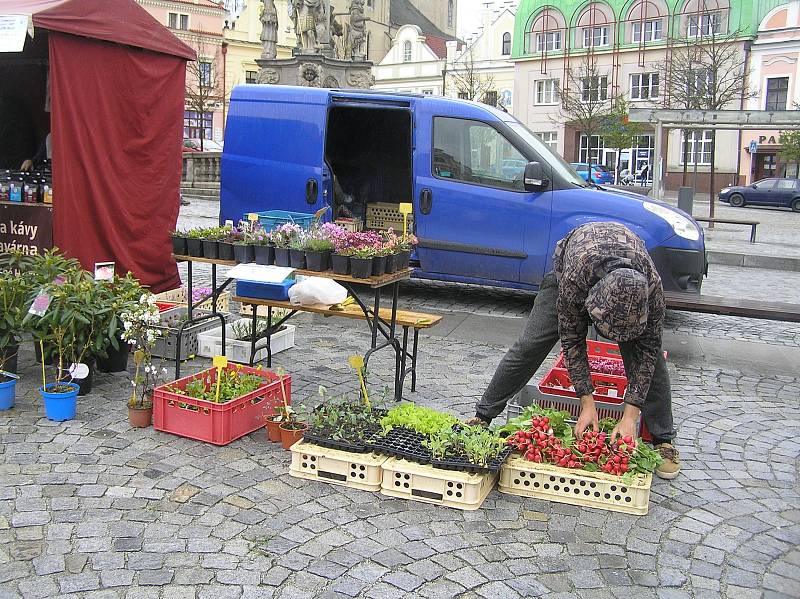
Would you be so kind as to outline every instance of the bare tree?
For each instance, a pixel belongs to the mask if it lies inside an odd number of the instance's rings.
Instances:
[[[186,67],[185,100],[186,109],[196,114],[199,121],[200,145],[201,152],[204,148],[205,131],[204,120],[204,114],[214,109],[216,103],[223,101],[222,70],[218,63],[224,59],[217,56],[217,46],[209,44],[204,33],[198,33],[191,38],[190,44],[196,52],[198,57],[196,61],[187,62]]]
[[[596,57],[587,54],[577,68],[569,67],[564,74],[564,87],[559,90],[560,102],[559,116],[551,119],[556,124],[566,123],[573,126],[581,133],[587,136],[587,162],[592,165],[592,138],[601,136],[604,126],[612,115],[615,97],[609,93],[608,82],[608,75],[602,73],[598,70]],[[589,178],[591,182],[591,169]]]
[[[619,172],[622,150],[634,146],[638,136],[643,135],[644,127],[639,123],[631,123],[628,119],[628,103],[621,97],[616,99],[615,103],[609,115],[603,119],[600,132],[606,146],[617,150],[617,157],[615,167],[615,182],[619,183]],[[633,171],[633,157],[631,156],[630,163],[631,171]]]
[[[475,63],[473,50],[471,46],[462,56],[454,61],[448,74],[457,92],[459,98],[471,100],[486,101],[487,96],[491,96],[493,91],[496,97],[495,83],[492,75],[482,73]]]
[[[687,37],[673,41],[673,48],[661,69],[664,74],[665,102],[667,107],[692,110],[722,110],[735,105],[753,94],[746,81],[746,56],[742,49],[742,32],[718,33],[717,29],[721,27],[720,20],[716,18],[715,13],[704,12],[695,16],[695,31],[687,31]],[[710,144],[709,218],[714,218],[714,183],[716,131],[712,128]],[[684,160],[684,185],[688,158],[688,131],[682,130],[682,137]],[[698,159],[695,151],[694,162],[696,168]]]

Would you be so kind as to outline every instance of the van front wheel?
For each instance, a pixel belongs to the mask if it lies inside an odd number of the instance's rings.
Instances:
[[[743,207],[745,203],[744,198],[741,194],[733,194],[730,198],[730,205],[734,207]]]

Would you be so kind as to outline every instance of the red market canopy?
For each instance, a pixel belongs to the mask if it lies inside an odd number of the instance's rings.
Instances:
[[[49,53],[54,204],[53,233],[55,245],[68,255],[79,259],[85,268],[93,269],[95,262],[115,261],[119,273],[131,272],[155,292],[180,286],[176,265],[171,256],[170,231],[175,228],[179,207],[184,107],[185,60],[195,60],[195,53],[133,0],[5,0],[0,7],[0,14],[31,14],[34,27],[49,30]]]

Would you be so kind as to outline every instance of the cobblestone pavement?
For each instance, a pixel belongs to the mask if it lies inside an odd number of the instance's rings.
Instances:
[[[713,364],[671,367],[684,473],[673,482],[654,481],[648,516],[638,517],[544,502],[492,492],[481,510],[466,512],[288,477],[289,454],[266,442],[262,430],[222,448],[127,425],[124,402],[130,386],[123,375],[99,375],[94,393],[80,400],[77,419],[63,423],[47,421],[34,389],[38,371],[28,351],[20,359],[23,369],[16,409],[0,414],[0,597],[140,598],[371,597],[502,597],[539,596],[558,598],[800,597],[800,490],[798,480],[800,377],[745,376]],[[505,348],[424,337],[421,343],[420,382],[415,401],[469,416]],[[337,393],[357,388],[345,356],[368,345],[367,330],[307,315],[299,321],[296,346],[275,359],[293,375],[295,401],[310,401],[320,383]],[[391,361],[381,355],[370,367],[373,390],[388,382]],[[203,367],[208,362],[194,361],[186,369]]]

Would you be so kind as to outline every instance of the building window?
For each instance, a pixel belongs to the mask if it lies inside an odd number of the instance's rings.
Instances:
[[[559,51],[561,48],[561,31],[556,31],[554,32],[538,33],[536,36],[536,40],[537,52]]]
[[[374,0],[367,0],[366,4],[369,9],[373,9],[374,7]]]
[[[634,100],[645,100],[659,97],[659,75],[656,73],[643,73],[641,74],[633,74],[631,77],[631,86],[630,97]]]
[[[693,130],[684,135],[680,160],[680,164],[695,165],[710,165],[711,159],[711,130]]]
[[[452,28],[454,20],[454,4],[453,0],[448,0],[447,23],[448,28]]]
[[[168,15],[168,27],[175,29],[188,30],[188,22],[189,16],[186,14],[174,13],[170,12]]]
[[[458,92],[457,97],[460,99],[466,100],[469,99],[469,96],[467,92]]]
[[[772,111],[781,111],[786,110],[787,102],[789,79],[788,77],[782,77],[780,78],[771,78],[767,79],[766,103],[765,110]]]
[[[422,92],[423,95],[433,95],[433,89],[423,89]]]
[[[647,42],[661,40],[662,38],[662,20],[657,20],[637,21],[633,23],[632,34],[632,41],[636,43],[643,41]]]
[[[608,44],[608,26],[603,26],[601,27],[592,27],[583,29],[583,48],[607,46]]]
[[[539,132],[535,133],[542,141],[544,143],[553,150],[556,151],[557,147],[557,132],[553,131],[549,131],[545,132]]]
[[[720,13],[706,13],[698,15],[690,15],[688,19],[688,30],[687,32],[689,37],[697,37],[715,35],[720,32],[721,17]]]
[[[536,99],[535,104],[539,105],[554,104],[558,102],[558,79],[549,79],[536,81]]]
[[[491,91],[487,91],[484,95],[482,102],[485,104],[492,106],[497,106],[498,96],[498,92],[493,90]]]
[[[213,117],[211,112],[198,113],[193,111],[185,111],[184,120],[184,137],[195,139],[210,139],[212,138],[212,129]]]
[[[511,54],[511,36],[510,32],[505,32],[502,37],[502,55],[506,56]]]
[[[212,84],[212,64],[209,62],[201,61],[199,64],[199,85],[206,87],[210,87]]]
[[[603,153],[604,145],[604,140],[599,135],[593,135],[591,139],[591,164],[596,165],[601,164],[601,157]],[[590,162],[588,154],[589,150],[588,136],[585,134],[581,134],[580,139],[579,158],[579,162],[584,163]]]
[[[412,58],[412,45],[411,41],[405,41],[403,45],[403,62],[411,62]]]
[[[257,71],[246,71],[246,83],[249,84],[253,84],[257,83],[256,78],[257,80]]]
[[[581,99],[585,102],[595,102],[607,100],[607,93],[608,83],[606,74],[601,76],[597,76],[585,77],[581,79],[582,87]]]
[[[715,84],[714,73],[712,69],[698,69],[686,75],[686,94],[687,98],[707,98],[713,95]]]

